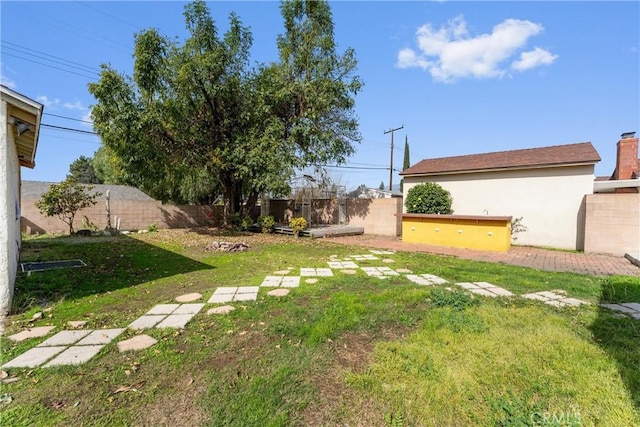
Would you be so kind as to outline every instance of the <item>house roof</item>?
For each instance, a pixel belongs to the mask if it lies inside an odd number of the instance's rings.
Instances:
[[[35,158],[42,115],[44,107],[43,105],[3,85],[0,85],[1,100],[7,103],[7,121],[15,131],[14,138],[17,153],[20,165],[31,168],[35,168]],[[19,127],[25,128],[19,132]]]
[[[106,192],[109,191],[111,200],[123,200],[146,201],[154,201],[154,199],[136,188],[123,185],[112,185],[92,184],[93,188],[92,193],[98,192],[102,194],[96,200],[106,200]],[[21,194],[21,198],[25,200],[37,200],[48,190],[51,184],[57,184],[52,182],[32,181],[22,181]]]
[[[413,175],[430,175],[477,172],[482,171],[525,169],[574,165],[594,164],[602,159],[590,142],[535,148],[477,154],[429,159],[425,159],[401,172],[400,175],[408,176]]]

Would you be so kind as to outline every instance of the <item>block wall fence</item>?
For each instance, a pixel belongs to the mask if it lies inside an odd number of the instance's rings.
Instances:
[[[170,205],[155,201],[111,200],[110,206],[112,227],[116,226],[115,221],[117,217],[120,221],[120,230],[139,230],[146,229],[153,224],[162,229],[214,226],[222,223],[222,206],[190,205]],[[345,220],[347,224],[364,227],[366,234],[397,236],[401,234],[402,198],[393,199],[347,199]],[[23,200],[21,208],[21,231],[26,234],[61,233],[68,232],[68,226],[56,217],[44,217],[35,206],[36,200]],[[337,224],[339,213],[337,200],[312,200],[311,205],[312,222],[316,224]],[[78,212],[74,221],[75,230],[83,229],[83,221],[85,217],[99,229],[104,229],[107,224],[105,201],[99,201],[96,205]],[[270,214],[274,216],[277,222],[288,222],[291,218],[301,216],[293,200],[270,200]]]

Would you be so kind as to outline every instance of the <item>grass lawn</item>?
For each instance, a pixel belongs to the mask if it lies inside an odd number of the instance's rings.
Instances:
[[[440,276],[450,282],[487,281],[518,294],[563,288],[569,296],[592,302],[589,306],[559,309],[521,298],[491,299],[471,296],[453,285],[417,286],[401,275],[383,280],[366,276],[362,270],[351,276],[334,269],[334,277],[320,277],[315,285],[303,282],[286,297],[269,297],[262,288],[256,302],[232,303],[237,309],[228,315],[206,315],[209,304],[183,329],[148,329],[143,332],[159,340],[156,345],[140,352],[119,353],[114,340],[89,362],[75,367],[7,369],[7,374],[19,380],[0,386],[0,426],[157,426],[278,426],[303,425],[418,426],[527,426],[631,426],[640,425],[640,321],[618,317],[596,305],[600,302],[640,302],[640,279],[627,277],[599,278],[574,274],[545,272],[520,267],[460,260],[450,257],[398,252],[390,257],[396,262],[356,261],[359,266],[387,266]],[[56,325],[55,332],[65,329],[69,320],[87,320],[87,329],[122,328],[158,304],[170,303],[179,295],[198,291],[206,302],[218,286],[256,286],[275,271],[290,268],[295,276],[301,267],[326,267],[332,255],[339,258],[369,253],[368,249],[338,245],[329,240],[267,235],[219,235],[216,230],[201,229],[196,231],[170,230],[132,236],[84,238],[41,238],[24,240],[21,262],[82,258],[87,267],[18,275],[13,315],[7,318],[1,342],[0,363],[5,363],[40,343],[44,338],[14,343],[5,337],[31,326]],[[215,240],[245,241],[251,248],[243,253],[210,253],[203,248]],[[116,341],[130,338],[138,332],[127,329]],[[45,314],[43,319],[29,321],[37,311]]]

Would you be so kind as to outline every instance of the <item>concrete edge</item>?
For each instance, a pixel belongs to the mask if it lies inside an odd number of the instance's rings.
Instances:
[[[638,267],[640,267],[640,253],[633,254],[629,253],[625,253],[625,258],[629,260],[632,264]]]

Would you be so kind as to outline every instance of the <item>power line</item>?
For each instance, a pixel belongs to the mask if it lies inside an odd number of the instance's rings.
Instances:
[[[80,119],[73,118],[65,116],[44,112],[43,114],[46,115],[59,118],[76,121],[89,124],[93,124],[93,122]]]
[[[62,58],[39,51],[10,42],[3,40],[1,42],[6,45],[3,49],[8,49],[16,51],[23,54],[32,55],[45,60],[64,65],[71,68],[75,68],[79,70],[84,72],[99,73],[100,71],[99,69],[95,68],[76,62]],[[53,58],[55,59],[48,59]]]
[[[59,130],[74,132],[93,135],[99,136],[95,132],[78,129],[59,126],[49,124],[41,123],[40,126]]]
[[[3,56],[5,55],[10,56],[30,62],[31,62],[51,68],[66,72],[68,73],[77,75],[89,79],[93,79],[97,78],[97,75],[93,76],[88,76],[84,74],[80,74],[80,73],[69,70],[44,63],[27,58],[25,58],[20,56],[5,52],[3,52]]]
[[[109,17],[120,22],[130,26],[138,31],[142,30],[141,28],[116,16],[112,15],[92,6],[87,3],[79,1],[75,2],[83,6],[91,9],[99,13]]]

